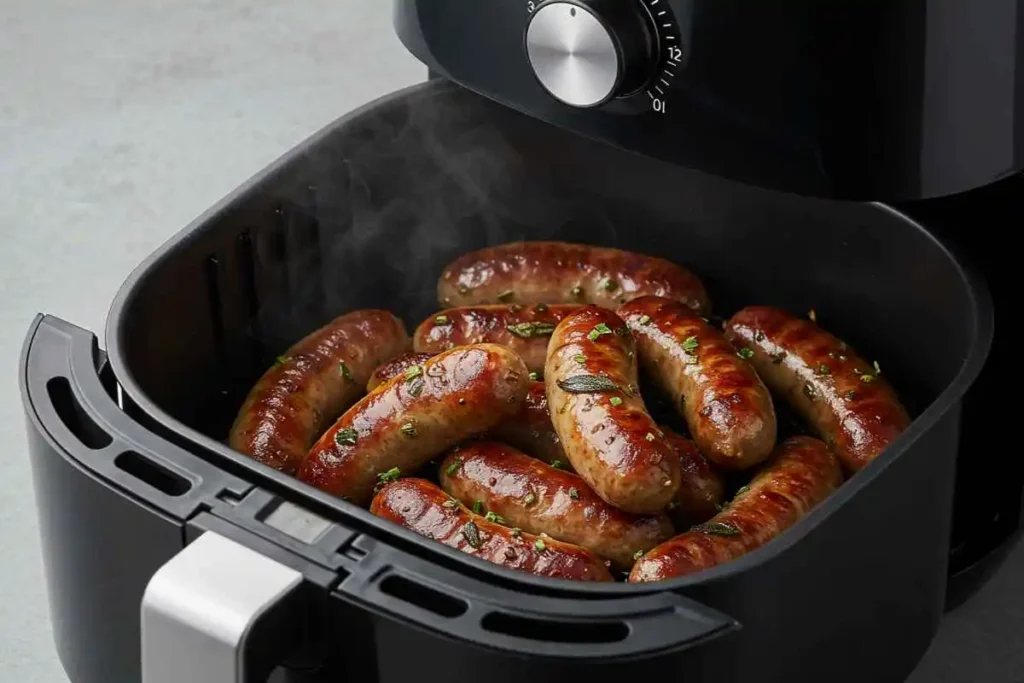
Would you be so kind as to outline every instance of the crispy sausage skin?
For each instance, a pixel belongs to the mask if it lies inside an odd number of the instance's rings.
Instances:
[[[896,437],[910,425],[910,416],[891,387],[880,375],[874,366],[859,356],[843,342],[822,329],[815,323],[774,307],[754,306],[739,311],[726,323],[726,334],[736,347],[750,349],[752,364],[771,390],[781,396],[811,425],[818,435],[832,446],[845,466],[854,473],[866,466]]]
[[[409,473],[463,440],[481,434],[520,410],[528,388],[528,373],[521,359],[506,347],[485,344],[457,348],[434,357],[383,384],[347,411],[314,445],[299,472],[302,481],[359,505],[368,504],[379,477],[395,471]]]
[[[675,530],[665,515],[647,516],[631,515],[609,505],[594,493],[579,476],[548,466],[502,443],[481,441],[470,443],[449,454],[440,467],[440,484],[446,492],[468,506],[478,506],[484,512],[495,515],[506,524],[534,534],[542,534],[585,548],[600,557],[611,561],[616,568],[628,571],[633,564],[635,552],[649,550],[672,536]]]
[[[438,285],[438,297],[442,306],[447,307],[500,303],[515,303],[524,305],[564,303],[593,304],[613,310],[619,305],[640,296],[656,295],[681,301],[698,314],[708,314],[710,304],[705,288],[697,276],[686,269],[663,259],[615,249],[562,242],[531,241],[510,243],[465,254],[448,265],[443,272]]]
[[[548,342],[555,327],[567,315],[579,309],[579,305],[551,305],[540,303],[534,305],[506,304],[473,306],[444,310],[422,322],[413,335],[414,351],[425,353],[436,353],[459,346],[478,343],[494,343],[509,347],[521,356],[531,373],[543,374]]]
[[[229,446],[281,472],[293,474],[302,463],[310,447],[324,430],[363,394],[364,387],[373,369],[383,361],[407,350],[411,342],[403,323],[389,312],[381,310],[360,310],[343,315],[299,341],[286,351],[274,366],[265,372],[249,393],[238,413],[229,434]]]
[[[501,422],[488,433],[489,438],[506,443],[537,459],[564,469],[571,469],[571,464],[566,457],[559,438],[553,427],[548,405],[545,383],[540,381],[533,381],[530,385],[527,395],[520,412],[514,416]]]
[[[435,354],[408,352],[393,358],[378,366],[373,372],[368,380],[366,388],[368,393],[372,391],[392,378],[405,373],[409,368],[422,365]]]
[[[553,424],[568,458],[576,471],[604,501],[625,511],[636,514],[658,514],[674,499],[680,485],[681,473],[679,456],[647,411],[637,386],[637,368],[633,339],[623,321],[612,311],[595,306],[589,306],[563,319],[556,329],[549,345],[545,376],[546,389]]]
[[[787,440],[780,445],[770,461],[752,481],[746,490],[742,490],[728,507],[709,521],[675,537],[650,551],[636,562],[629,578],[629,582],[650,582],[688,575],[726,563],[764,545],[784,532],[841,485],[842,473],[838,460],[824,443],[811,437],[798,436]]]
[[[726,486],[721,476],[711,468],[708,462],[691,440],[662,425],[661,428],[679,456],[682,472],[681,484],[675,499],[668,509],[677,527],[684,528],[705,521],[716,514],[725,500]]]
[[[742,471],[760,463],[769,457],[776,443],[777,421],[770,393],[751,365],[738,355],[737,351],[721,332],[678,302],[656,297],[643,297],[624,304],[618,312],[635,337],[640,363],[653,380],[671,399],[686,421],[691,435],[704,455],[719,468],[730,471]]]
[[[583,581],[611,581],[612,577],[605,564],[585,549],[550,538],[537,536],[511,529],[472,513],[432,483],[422,479],[403,479],[384,486],[373,499],[370,510],[373,514],[401,525],[421,535],[500,566],[547,577]]]

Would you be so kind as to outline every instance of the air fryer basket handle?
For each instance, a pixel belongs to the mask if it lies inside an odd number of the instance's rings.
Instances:
[[[294,631],[295,620],[300,618],[302,574],[214,532],[206,532],[158,570],[151,579],[144,594],[141,611],[142,683],[178,683],[183,680],[210,683],[254,683],[265,680],[286,655],[292,640],[282,634]]]
[[[523,593],[466,576],[363,537],[360,542],[368,553],[357,569],[337,587],[342,596],[376,612],[510,654],[577,660],[617,660],[700,645],[733,631],[740,625],[729,617],[675,593],[661,591],[639,596],[584,599]]]

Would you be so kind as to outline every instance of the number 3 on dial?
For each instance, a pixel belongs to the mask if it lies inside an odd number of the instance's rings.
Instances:
[[[527,4],[528,12],[533,13],[536,9],[536,4],[537,3],[532,0],[531,0],[527,2]]]

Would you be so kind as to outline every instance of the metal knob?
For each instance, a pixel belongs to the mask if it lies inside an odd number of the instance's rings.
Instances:
[[[651,74],[657,40],[649,16],[639,0],[551,0],[544,3],[533,14],[526,31],[526,49],[530,63],[540,83],[553,97],[566,104],[581,108],[599,106],[613,97],[632,93],[642,87]]]

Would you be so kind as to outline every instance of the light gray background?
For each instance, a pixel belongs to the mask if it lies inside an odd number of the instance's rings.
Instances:
[[[0,267],[0,355],[5,381],[0,382],[0,443],[7,445],[0,485],[0,681],[58,683],[66,681],[53,649],[37,539],[34,504],[15,369],[24,333],[36,312],[53,313],[92,330],[101,331],[109,303],[129,271],[160,243],[269,162],[342,113],[387,92],[425,78],[425,69],[408,56],[391,31],[389,0],[318,0],[254,2],[243,0],[0,0]],[[1012,590],[1024,559],[1020,551],[1014,561],[980,597],[950,618],[915,683],[927,681],[1011,683],[1024,680],[1024,648],[1013,651],[997,635],[1008,628],[1024,634],[1024,590]],[[992,667],[1001,675],[977,677],[978,667]]]

